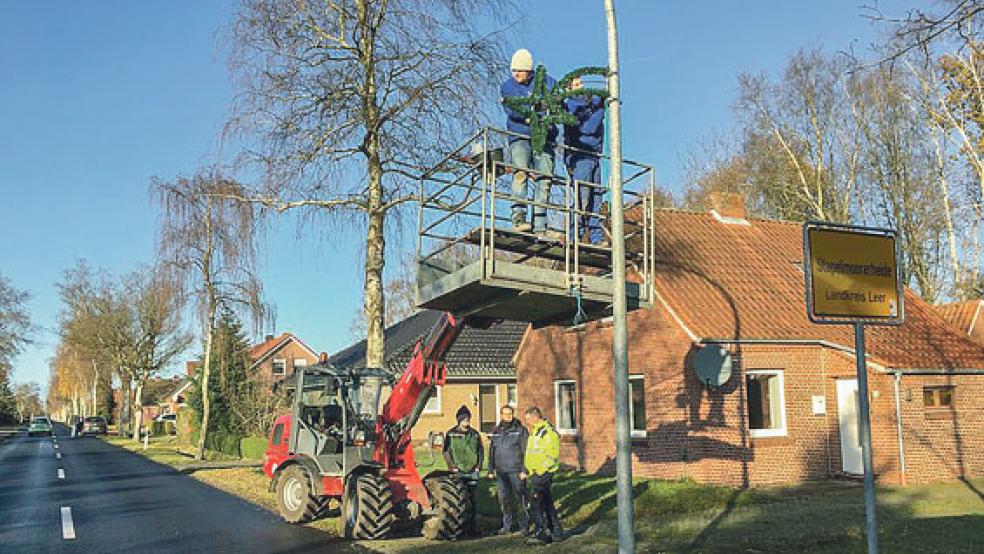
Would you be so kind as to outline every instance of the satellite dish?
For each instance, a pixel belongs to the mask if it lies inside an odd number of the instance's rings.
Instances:
[[[699,381],[709,388],[714,389],[722,386],[730,379],[732,371],[732,356],[722,345],[706,345],[698,350],[693,357],[693,365],[694,371]]]

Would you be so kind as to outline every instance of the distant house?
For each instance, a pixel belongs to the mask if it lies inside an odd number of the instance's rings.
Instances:
[[[484,432],[490,432],[497,422],[500,407],[506,404],[516,406],[517,398],[514,357],[528,326],[522,322],[503,321],[484,329],[466,327],[448,353],[447,383],[429,401],[418,423],[411,432],[414,441],[425,441],[432,432],[442,433],[455,424],[455,415],[460,406],[466,405],[472,413],[472,425]],[[441,316],[440,312],[427,310],[420,312],[387,328],[385,332],[385,369],[397,377],[403,372],[413,353],[413,348],[431,329]],[[364,339],[329,358],[337,368],[365,368],[365,344]]]
[[[263,341],[250,347],[249,355],[252,361],[250,371],[253,376],[257,376],[272,386],[275,383],[292,374],[295,368],[315,364],[318,360],[318,355],[314,350],[295,335],[289,332],[285,332],[277,336],[266,335]],[[189,378],[193,377],[202,364],[201,360],[186,361],[186,374]]]
[[[656,253],[654,305],[628,314],[631,431],[634,475],[745,486],[784,484],[862,473],[853,334],[850,325],[813,325],[806,315],[801,224],[746,218],[739,201],[737,210],[700,213],[656,209],[653,222]],[[906,290],[904,326],[867,328],[867,359],[875,471],[880,482],[925,482],[984,475],[984,345],[967,338],[979,327],[980,304],[953,308],[960,313],[958,330],[953,330],[930,304]],[[531,331],[515,358],[521,406],[539,405],[562,435],[562,463],[591,472],[613,471],[615,428],[611,346],[613,325],[609,318],[574,327],[553,326]],[[693,372],[696,354],[724,350],[731,355],[731,376],[719,388],[707,388]]]
[[[160,415],[170,412],[175,406],[170,399],[174,392],[182,387],[187,388],[188,379],[179,376],[164,378],[149,378],[144,386],[141,400],[142,408],[142,423],[146,425]]]
[[[310,347],[295,335],[289,332],[285,332],[277,336],[267,334],[264,341],[251,347],[250,356],[253,361],[251,367],[251,372],[258,376],[271,385],[292,374],[296,368],[315,364],[318,360],[318,354]]]

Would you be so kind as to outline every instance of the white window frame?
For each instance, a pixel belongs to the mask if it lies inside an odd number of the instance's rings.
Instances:
[[[578,432],[577,428],[563,428],[560,426],[561,418],[560,416],[561,412],[560,397],[559,393],[561,385],[571,384],[574,388],[574,407],[575,419],[577,416],[578,396],[577,391],[577,385],[575,380],[554,380],[555,416],[554,420],[556,424],[555,429],[559,435],[576,435]]]
[[[299,367],[307,367],[309,364],[307,359],[303,358],[294,358],[292,362],[293,366],[295,370]]]
[[[644,375],[638,374],[638,375],[629,375],[630,387],[629,411],[630,419],[630,435],[634,438],[645,438],[647,435],[647,430],[645,429],[638,430],[631,427],[634,423],[634,409],[631,397],[631,381],[639,381],[642,383],[643,391],[643,408],[645,412],[645,379]]]
[[[505,404],[510,405],[515,411],[518,406],[518,387],[516,383],[508,383],[504,386],[506,386],[506,400]],[[509,393],[510,387],[516,391],[515,399],[515,403],[510,403],[510,397]]]
[[[272,360],[271,367],[271,371],[272,375],[286,375],[287,371],[287,365],[286,367],[287,360],[283,358],[276,358]],[[276,367],[277,363],[281,363],[284,371],[278,372],[276,371]]]
[[[442,412],[442,387],[434,387],[434,392],[433,396],[429,399],[421,413],[427,415],[440,415]],[[436,400],[436,408],[428,408],[427,406],[430,404],[431,400]]]
[[[777,369],[763,369],[761,370],[752,370],[746,371],[746,377],[754,375],[773,375],[777,377],[778,381],[780,410],[780,424],[779,428],[773,429],[749,429],[751,438],[778,437],[784,437],[788,434],[787,429],[786,408],[784,378],[784,371]],[[746,397],[746,411],[748,403]],[[747,381],[746,383],[746,396],[747,394]]]

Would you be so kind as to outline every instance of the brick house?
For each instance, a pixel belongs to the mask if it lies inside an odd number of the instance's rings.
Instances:
[[[460,406],[467,405],[472,413],[472,424],[486,434],[497,424],[500,406],[507,404],[516,405],[517,391],[513,358],[528,326],[521,322],[503,321],[484,329],[466,327],[448,353],[447,381],[429,401],[418,423],[412,431],[412,440],[424,442],[432,432],[443,433],[455,424],[455,414]],[[427,334],[442,314],[436,311],[425,310],[385,329],[385,368],[395,376],[401,375],[412,356],[414,346]],[[365,340],[336,353],[330,360],[336,366],[342,368],[365,368]]]
[[[634,475],[672,479],[687,477],[703,482],[742,486],[790,484],[862,472],[858,437],[854,345],[851,326],[812,325],[806,315],[802,261],[802,228],[799,224],[745,218],[740,201],[732,211],[702,213],[656,210],[655,305],[628,314]],[[984,349],[947,325],[934,308],[907,290],[905,301],[906,322],[902,327],[869,327],[866,332],[875,471],[880,482],[927,482],[984,474]],[[540,406],[562,434],[562,460],[565,465],[593,472],[614,469],[614,420],[611,356],[611,319],[570,328],[554,326],[529,332],[515,357],[520,407]],[[732,375],[721,387],[711,391],[696,378],[691,360],[703,348],[723,349],[731,355]]]
[[[318,353],[293,334],[289,332],[285,332],[277,336],[266,334],[264,341],[251,347],[250,352],[252,363],[250,370],[254,375],[258,375],[272,386],[276,382],[293,373],[296,367],[316,364],[318,360]]]

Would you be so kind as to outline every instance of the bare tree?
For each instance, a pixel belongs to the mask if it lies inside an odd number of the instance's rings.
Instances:
[[[193,339],[182,327],[183,297],[177,285],[168,279],[169,275],[152,269],[140,269],[131,273],[125,280],[125,293],[132,299],[131,313],[134,358],[132,368],[135,382],[133,439],[138,439],[142,423],[142,392],[148,380],[163,371],[185,351]]]
[[[215,169],[205,169],[192,178],[179,178],[170,182],[156,179],[152,182],[151,193],[160,209],[160,226],[158,236],[158,259],[166,267],[176,283],[196,299],[204,342],[201,427],[197,457],[203,460],[209,424],[209,399],[208,388],[212,349],[217,315],[221,309],[249,313],[255,328],[259,327],[266,310],[261,300],[262,286],[256,275],[256,238],[261,222],[253,204],[229,200],[246,194],[239,183],[224,177]]]
[[[302,0],[244,0],[230,30],[231,66],[238,92],[228,131],[248,145],[247,160],[259,163],[265,178],[259,188],[235,197],[279,211],[310,207],[328,219],[333,233],[352,233],[354,225],[364,225],[364,314],[368,338],[367,365],[382,367],[385,301],[383,276],[388,217],[415,196],[416,178],[422,168],[432,165],[487,118],[486,106],[493,106],[500,79],[505,71],[502,33],[485,31],[496,26],[499,17],[520,12],[512,0],[340,0],[317,2]]]
[[[865,17],[873,21],[887,24],[892,27],[892,37],[881,49],[880,63],[892,65],[899,60],[903,60],[912,53],[932,51],[940,44],[953,40],[963,41],[970,37],[979,36],[982,22],[981,17],[984,10],[984,0],[944,0],[936,3],[932,9],[911,9],[902,14],[887,14],[881,10],[877,2],[862,7]]]
[[[25,420],[29,415],[41,413],[40,387],[37,383],[32,382],[28,383],[20,383],[14,386],[13,393],[19,422]]]
[[[29,294],[14,287],[6,276],[0,273],[0,420],[12,414],[6,413],[13,409],[9,386],[13,360],[31,340],[32,327],[26,305],[29,298]]]
[[[846,87],[846,62],[825,57],[820,50],[799,51],[792,57],[780,79],[774,82],[763,76],[739,75],[739,97],[736,108],[744,127],[744,152],[750,178],[765,180],[756,185],[776,216],[791,219],[817,219],[844,222],[851,220],[851,202],[856,189],[857,169],[857,133],[852,127]]]

